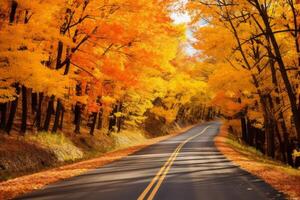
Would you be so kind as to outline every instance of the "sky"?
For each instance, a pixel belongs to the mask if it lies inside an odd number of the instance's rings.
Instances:
[[[193,41],[196,39],[193,36],[193,32],[191,28],[187,28],[186,35],[188,42],[184,45],[185,51],[187,54],[187,55],[191,56],[195,55],[198,51],[192,47],[192,46],[189,42],[189,41]],[[187,14],[189,13],[180,13],[174,12],[171,14],[171,18],[174,20],[174,24],[187,24],[191,21],[191,17]]]

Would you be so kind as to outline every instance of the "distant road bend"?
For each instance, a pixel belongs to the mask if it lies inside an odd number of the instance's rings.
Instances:
[[[48,186],[43,189],[34,192],[17,199],[52,200],[74,200],[78,199],[83,200],[150,200],[154,199],[159,200],[259,200],[274,199],[285,199],[284,196],[262,180],[244,171],[225,158],[216,148],[213,141],[214,137],[219,133],[220,122],[209,122],[197,126],[189,130],[185,133],[153,145],[120,160],[112,163],[79,176],[68,179]]]

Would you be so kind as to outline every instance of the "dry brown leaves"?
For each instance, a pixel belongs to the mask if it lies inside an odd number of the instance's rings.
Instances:
[[[229,159],[240,166],[243,169],[261,178],[266,182],[273,186],[276,189],[286,194],[292,199],[300,199],[300,171],[295,169],[291,169],[287,167],[283,166],[279,164],[274,164],[267,162],[263,162],[259,159],[257,159],[253,156],[246,155],[242,152],[237,149],[233,149],[227,142],[227,129],[224,125],[221,129],[219,136],[215,138],[215,143],[218,149]]]

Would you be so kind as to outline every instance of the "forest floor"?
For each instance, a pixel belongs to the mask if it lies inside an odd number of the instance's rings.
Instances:
[[[193,126],[189,126],[176,131],[175,131],[168,135],[150,139],[143,139],[142,136],[138,135],[138,142],[131,142],[137,138],[125,137],[119,137],[117,141],[116,149],[113,151],[104,154],[98,157],[62,166],[32,174],[23,176],[6,181],[0,182],[0,199],[11,199],[20,195],[30,192],[34,190],[40,189],[46,185],[65,179],[75,176],[79,175],[91,169],[97,168],[109,163],[127,156],[148,146],[175,136],[180,134],[191,128]]]
[[[300,170],[288,166],[270,159],[260,153],[253,148],[248,146],[242,145],[231,139],[230,134],[228,133],[226,125],[223,125],[220,132],[219,136],[215,138],[215,143],[218,148],[225,156],[243,169],[258,177],[259,177],[279,191],[280,191],[287,195],[291,199],[296,200],[300,200]]]

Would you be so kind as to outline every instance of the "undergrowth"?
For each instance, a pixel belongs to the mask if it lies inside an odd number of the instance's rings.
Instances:
[[[83,158],[83,152],[79,148],[75,146],[69,138],[65,136],[61,133],[57,133],[53,134],[48,132],[41,132],[39,133],[34,135],[30,135],[26,136],[26,140],[35,142],[49,150],[54,153],[58,160],[62,162],[69,161],[74,161]]]
[[[275,167],[280,168],[290,175],[294,175],[299,176],[300,174],[299,170],[295,169],[290,166],[278,161],[276,161],[269,157],[265,155],[261,152],[256,149],[255,148],[245,144],[243,144],[236,140],[233,135],[229,135],[226,142],[234,149],[240,153],[241,153],[251,159],[258,161],[267,165],[272,168]]]

